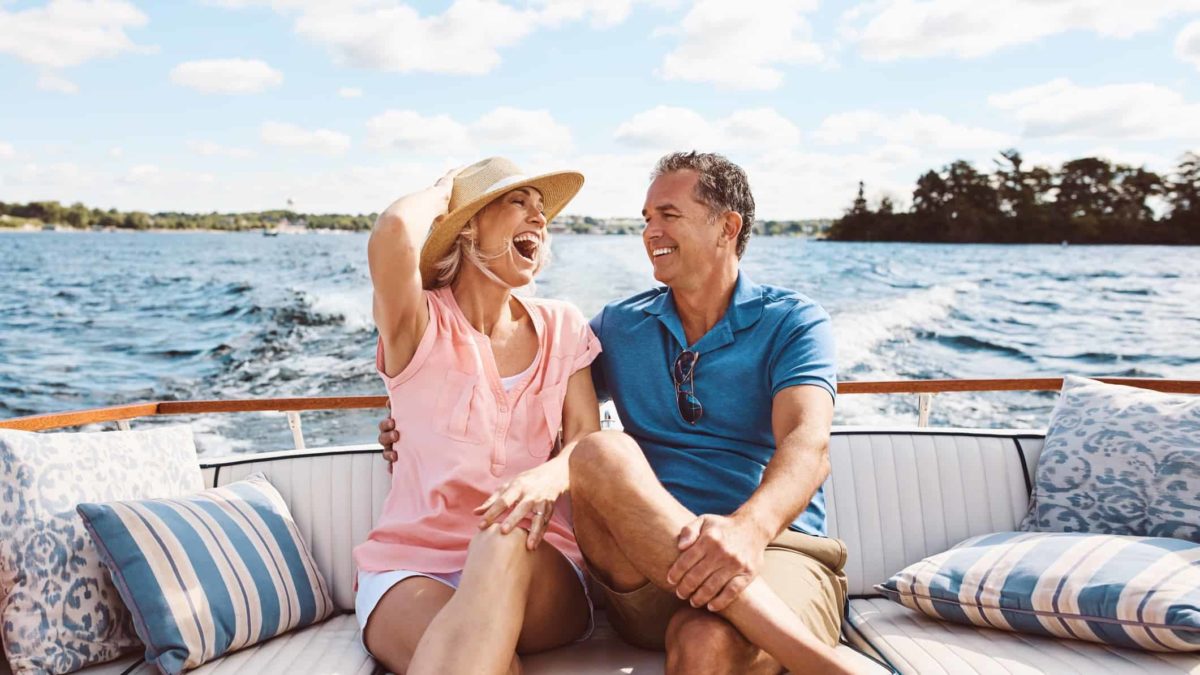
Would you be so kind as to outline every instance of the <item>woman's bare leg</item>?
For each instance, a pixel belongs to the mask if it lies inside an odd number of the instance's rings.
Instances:
[[[517,651],[521,654],[530,654],[556,648],[570,643],[581,637],[587,628],[589,620],[589,609],[586,595],[581,580],[565,556],[544,541],[531,555],[534,569],[525,607],[523,624],[517,645]]]
[[[373,610],[364,629],[363,640],[369,652],[389,671],[395,673],[405,673],[418,643],[430,623],[454,594],[454,589],[438,581],[425,577],[415,576],[401,581],[388,590]]]
[[[583,589],[562,556],[545,542],[533,553],[525,549],[527,533],[520,528],[504,535],[497,524],[478,533],[472,541],[459,589],[430,623],[420,640],[408,668],[409,675],[440,674],[502,674],[520,667],[514,656],[519,644],[534,651],[564,644],[582,633],[587,621],[586,602],[579,599]],[[568,602],[561,589],[567,578],[564,572],[570,575],[579,596]],[[529,608],[530,630],[523,630]]]

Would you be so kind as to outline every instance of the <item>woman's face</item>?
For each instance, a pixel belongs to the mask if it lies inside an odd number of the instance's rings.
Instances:
[[[541,267],[545,253],[544,248],[547,244],[547,223],[543,210],[542,195],[535,189],[527,187],[512,190],[494,200],[482,209],[477,216],[478,237],[477,246],[491,272],[513,288],[529,284]]]

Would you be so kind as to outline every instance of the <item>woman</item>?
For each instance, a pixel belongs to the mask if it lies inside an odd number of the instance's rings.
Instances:
[[[579,553],[565,513],[569,455],[578,439],[599,428],[598,407],[588,367],[601,348],[580,312],[568,303],[517,298],[511,290],[531,283],[545,262],[548,249],[547,224],[582,187],[583,175],[568,171],[527,178],[509,161],[495,157],[446,175],[430,188],[398,199],[378,217],[368,249],[379,341],[376,364],[387,386],[392,414],[401,433],[390,491],[376,527],[354,553],[359,572],[356,607],[365,646],[386,668],[398,673],[520,673],[519,654],[551,649],[585,637],[593,622]],[[552,455],[560,427],[564,432],[561,452]]]

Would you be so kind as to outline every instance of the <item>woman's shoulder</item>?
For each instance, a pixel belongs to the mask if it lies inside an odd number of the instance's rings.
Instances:
[[[573,325],[587,322],[580,309],[574,304],[566,300],[542,298],[522,298],[525,304],[532,310],[538,313],[548,325],[552,323],[567,323]]]

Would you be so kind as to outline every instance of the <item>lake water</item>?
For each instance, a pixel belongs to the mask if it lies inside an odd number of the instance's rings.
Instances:
[[[313,396],[384,393],[373,367],[374,342],[364,234],[313,234],[268,238],[255,234],[181,233],[0,233],[0,418],[157,399]],[[985,246],[839,243],[764,237],[751,239],[742,267],[757,281],[795,288],[822,303],[835,319],[841,379],[1034,377],[1070,374],[1200,379],[1200,249],[1163,247]],[[537,295],[570,299],[590,317],[609,300],[649,288],[654,282],[638,237],[561,235],[552,240],[553,261],[538,281]],[[1053,394],[945,394],[934,398],[934,425],[1042,427],[1054,402]],[[194,422],[204,453],[290,448],[291,434],[279,413],[211,416]],[[915,396],[846,396],[838,399],[837,424],[914,424]],[[305,433],[310,445],[373,441],[378,411],[304,414]]]

